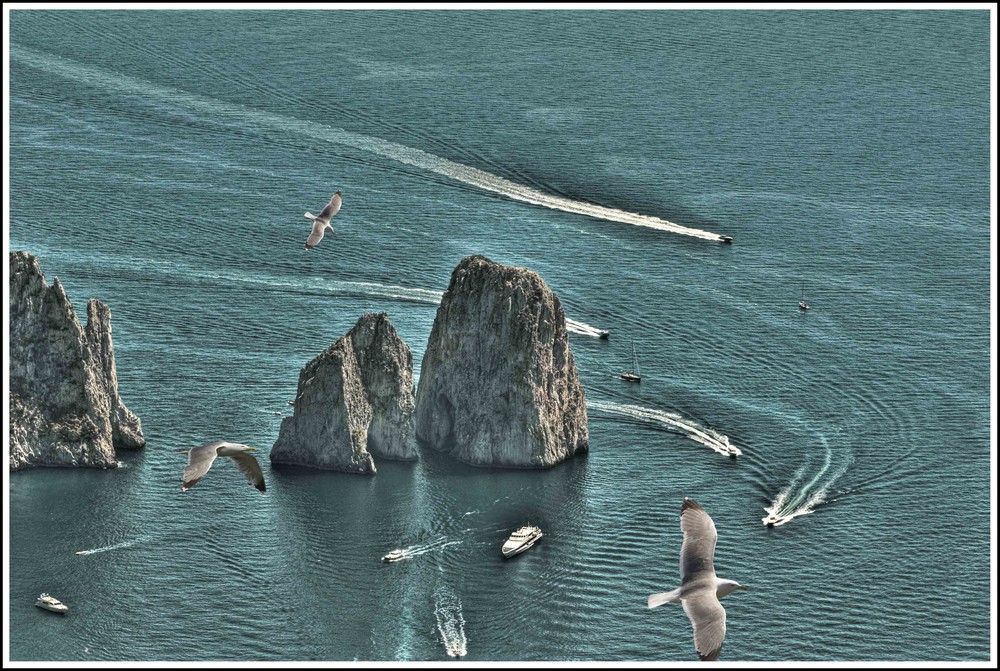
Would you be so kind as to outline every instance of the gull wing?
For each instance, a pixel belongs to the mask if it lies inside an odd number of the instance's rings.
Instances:
[[[686,583],[706,576],[710,577],[714,591],[715,577],[713,559],[717,538],[717,533],[713,520],[697,502],[685,497],[680,516],[680,525],[684,538],[680,558],[680,569],[682,585]]]
[[[313,224],[311,233],[308,238],[305,245],[308,250],[318,245],[324,234],[324,229],[327,224],[326,220],[322,222],[318,216]]]
[[[181,491],[185,491],[194,486],[207,473],[217,456],[217,449],[226,443],[223,441],[214,441],[190,450],[188,456],[188,463],[183,472]]]
[[[329,202],[321,212],[317,219],[322,219],[327,222],[340,210],[342,203],[342,196],[338,193],[333,195]]]
[[[724,608],[717,598],[715,587],[714,583],[705,585],[683,599],[682,605],[693,626],[695,646],[701,660],[706,661],[713,661],[717,659],[722,647],[726,630],[726,613]]]
[[[230,455],[230,457],[247,480],[263,493],[266,489],[263,473],[257,461],[252,455],[245,453]]]

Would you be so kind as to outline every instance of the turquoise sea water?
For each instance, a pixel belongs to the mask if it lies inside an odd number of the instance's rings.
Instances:
[[[990,641],[990,334],[989,13],[984,11],[199,11],[14,11],[10,15],[9,248],[36,254],[49,282],[58,275],[82,315],[91,296],[111,305],[120,392],[142,421],[148,444],[112,471],[39,469],[9,476],[9,653],[12,660],[440,660],[696,660],[689,621],[677,606],[646,609],[646,595],[677,586],[680,503],[689,495],[709,510],[719,531],[716,571],[751,587],[724,600],[729,619],[723,660],[989,660]],[[349,329],[362,312],[385,310],[420,364],[440,296],[457,261],[471,253],[530,268],[546,279],[578,326],[570,341],[589,404],[591,453],[542,472],[471,468],[425,449],[417,463],[379,462],[376,476],[271,468],[267,456],[303,365]],[[262,497],[227,463],[182,495],[178,450],[217,438],[257,445],[269,488]],[[581,213],[565,203],[588,203],[735,237],[731,245]],[[305,210],[317,212],[336,189],[345,195],[333,235],[307,254]],[[511,530],[528,521],[541,525],[546,537],[527,553],[504,563],[498,549]],[[744,454],[731,461],[690,436],[725,434]],[[42,590],[71,605],[65,618],[32,607]],[[620,382],[634,340],[642,385]],[[414,556],[393,565],[377,559],[399,546]],[[770,509],[787,521],[771,530],[760,522]],[[586,326],[611,330],[609,342],[585,334]]]

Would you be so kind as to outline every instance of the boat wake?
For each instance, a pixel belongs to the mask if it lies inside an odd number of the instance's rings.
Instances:
[[[115,544],[87,550],[80,550],[74,554],[83,556],[97,554],[110,551],[128,548],[146,539],[144,536],[139,538]]]
[[[743,451],[731,444],[727,436],[710,428],[702,426],[695,421],[674,413],[632,405],[597,401],[587,401],[587,408],[636,419],[646,423],[666,428],[672,432],[680,434],[723,455],[730,456],[741,456]]]
[[[819,436],[825,448],[823,466],[806,482],[807,467],[803,466],[798,469],[789,484],[781,490],[769,506],[765,507],[766,516],[761,518],[764,525],[776,527],[783,525],[795,518],[812,513],[821,504],[825,501],[832,485],[847,469],[847,462],[838,467],[834,467],[832,450],[824,436]]]
[[[569,332],[600,338],[602,335],[608,332],[581,322],[566,318],[566,327]]]
[[[455,545],[461,544],[461,540],[449,540],[445,537],[441,537],[424,543],[415,544],[402,549],[404,559],[418,556],[442,550],[447,547]]]
[[[440,587],[435,594],[435,614],[438,632],[448,655],[452,657],[464,657],[467,653],[467,641],[464,629],[464,621],[461,600],[449,589]]]
[[[10,45],[9,56],[29,66],[97,88],[128,94],[135,94],[186,110],[206,113],[212,120],[289,132],[371,153],[519,201],[551,209],[688,236],[716,241],[723,240],[720,235],[707,231],[690,228],[659,218],[598,205],[547,193],[488,172],[443,158],[416,148],[311,121],[257,110],[154,84],[150,82],[86,65],[17,45]]]

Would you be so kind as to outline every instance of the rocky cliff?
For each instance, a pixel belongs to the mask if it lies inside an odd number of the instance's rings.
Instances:
[[[9,254],[10,378],[10,470],[36,466],[73,466],[110,467],[115,465],[115,448],[136,448],[145,445],[140,421],[124,404],[119,396],[108,306],[95,299],[89,300],[87,328],[82,328],[62,285],[56,277],[51,286],[46,283],[36,258],[25,252],[13,252]]]
[[[371,474],[376,472],[374,458],[415,459],[417,455],[413,426],[414,392],[412,356],[409,348],[400,338],[385,313],[365,313],[350,331],[305,366],[300,373],[293,415],[284,419],[270,456],[272,462]]]
[[[450,284],[439,306],[422,364],[415,411],[417,439],[423,444],[447,452],[461,460],[475,465],[530,468],[548,468],[588,448],[588,431],[585,399],[570,349],[565,314],[558,299],[541,278],[531,270],[499,264],[479,255],[464,258],[452,273]]]

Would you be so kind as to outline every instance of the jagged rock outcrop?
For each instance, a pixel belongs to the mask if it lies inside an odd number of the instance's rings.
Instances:
[[[145,444],[139,419],[126,407],[119,396],[108,306],[94,298],[89,301],[87,328],[82,327],[58,277],[48,286],[36,258],[25,252],[11,252],[9,256],[10,374],[10,470],[36,466],[67,466],[110,467],[115,465],[115,448],[140,448]]]
[[[570,347],[564,312],[557,297],[533,270],[503,265],[478,255],[464,258],[453,271],[449,287],[440,304],[422,363],[415,411],[417,440],[473,465],[546,469],[588,448],[588,426],[584,392],[580,383]]]
[[[370,474],[377,472],[373,458],[416,459],[417,455],[413,426],[414,394],[412,352],[400,338],[385,313],[364,313],[350,331],[305,366],[300,373],[293,415],[283,419],[277,440],[270,453],[271,462]]]

